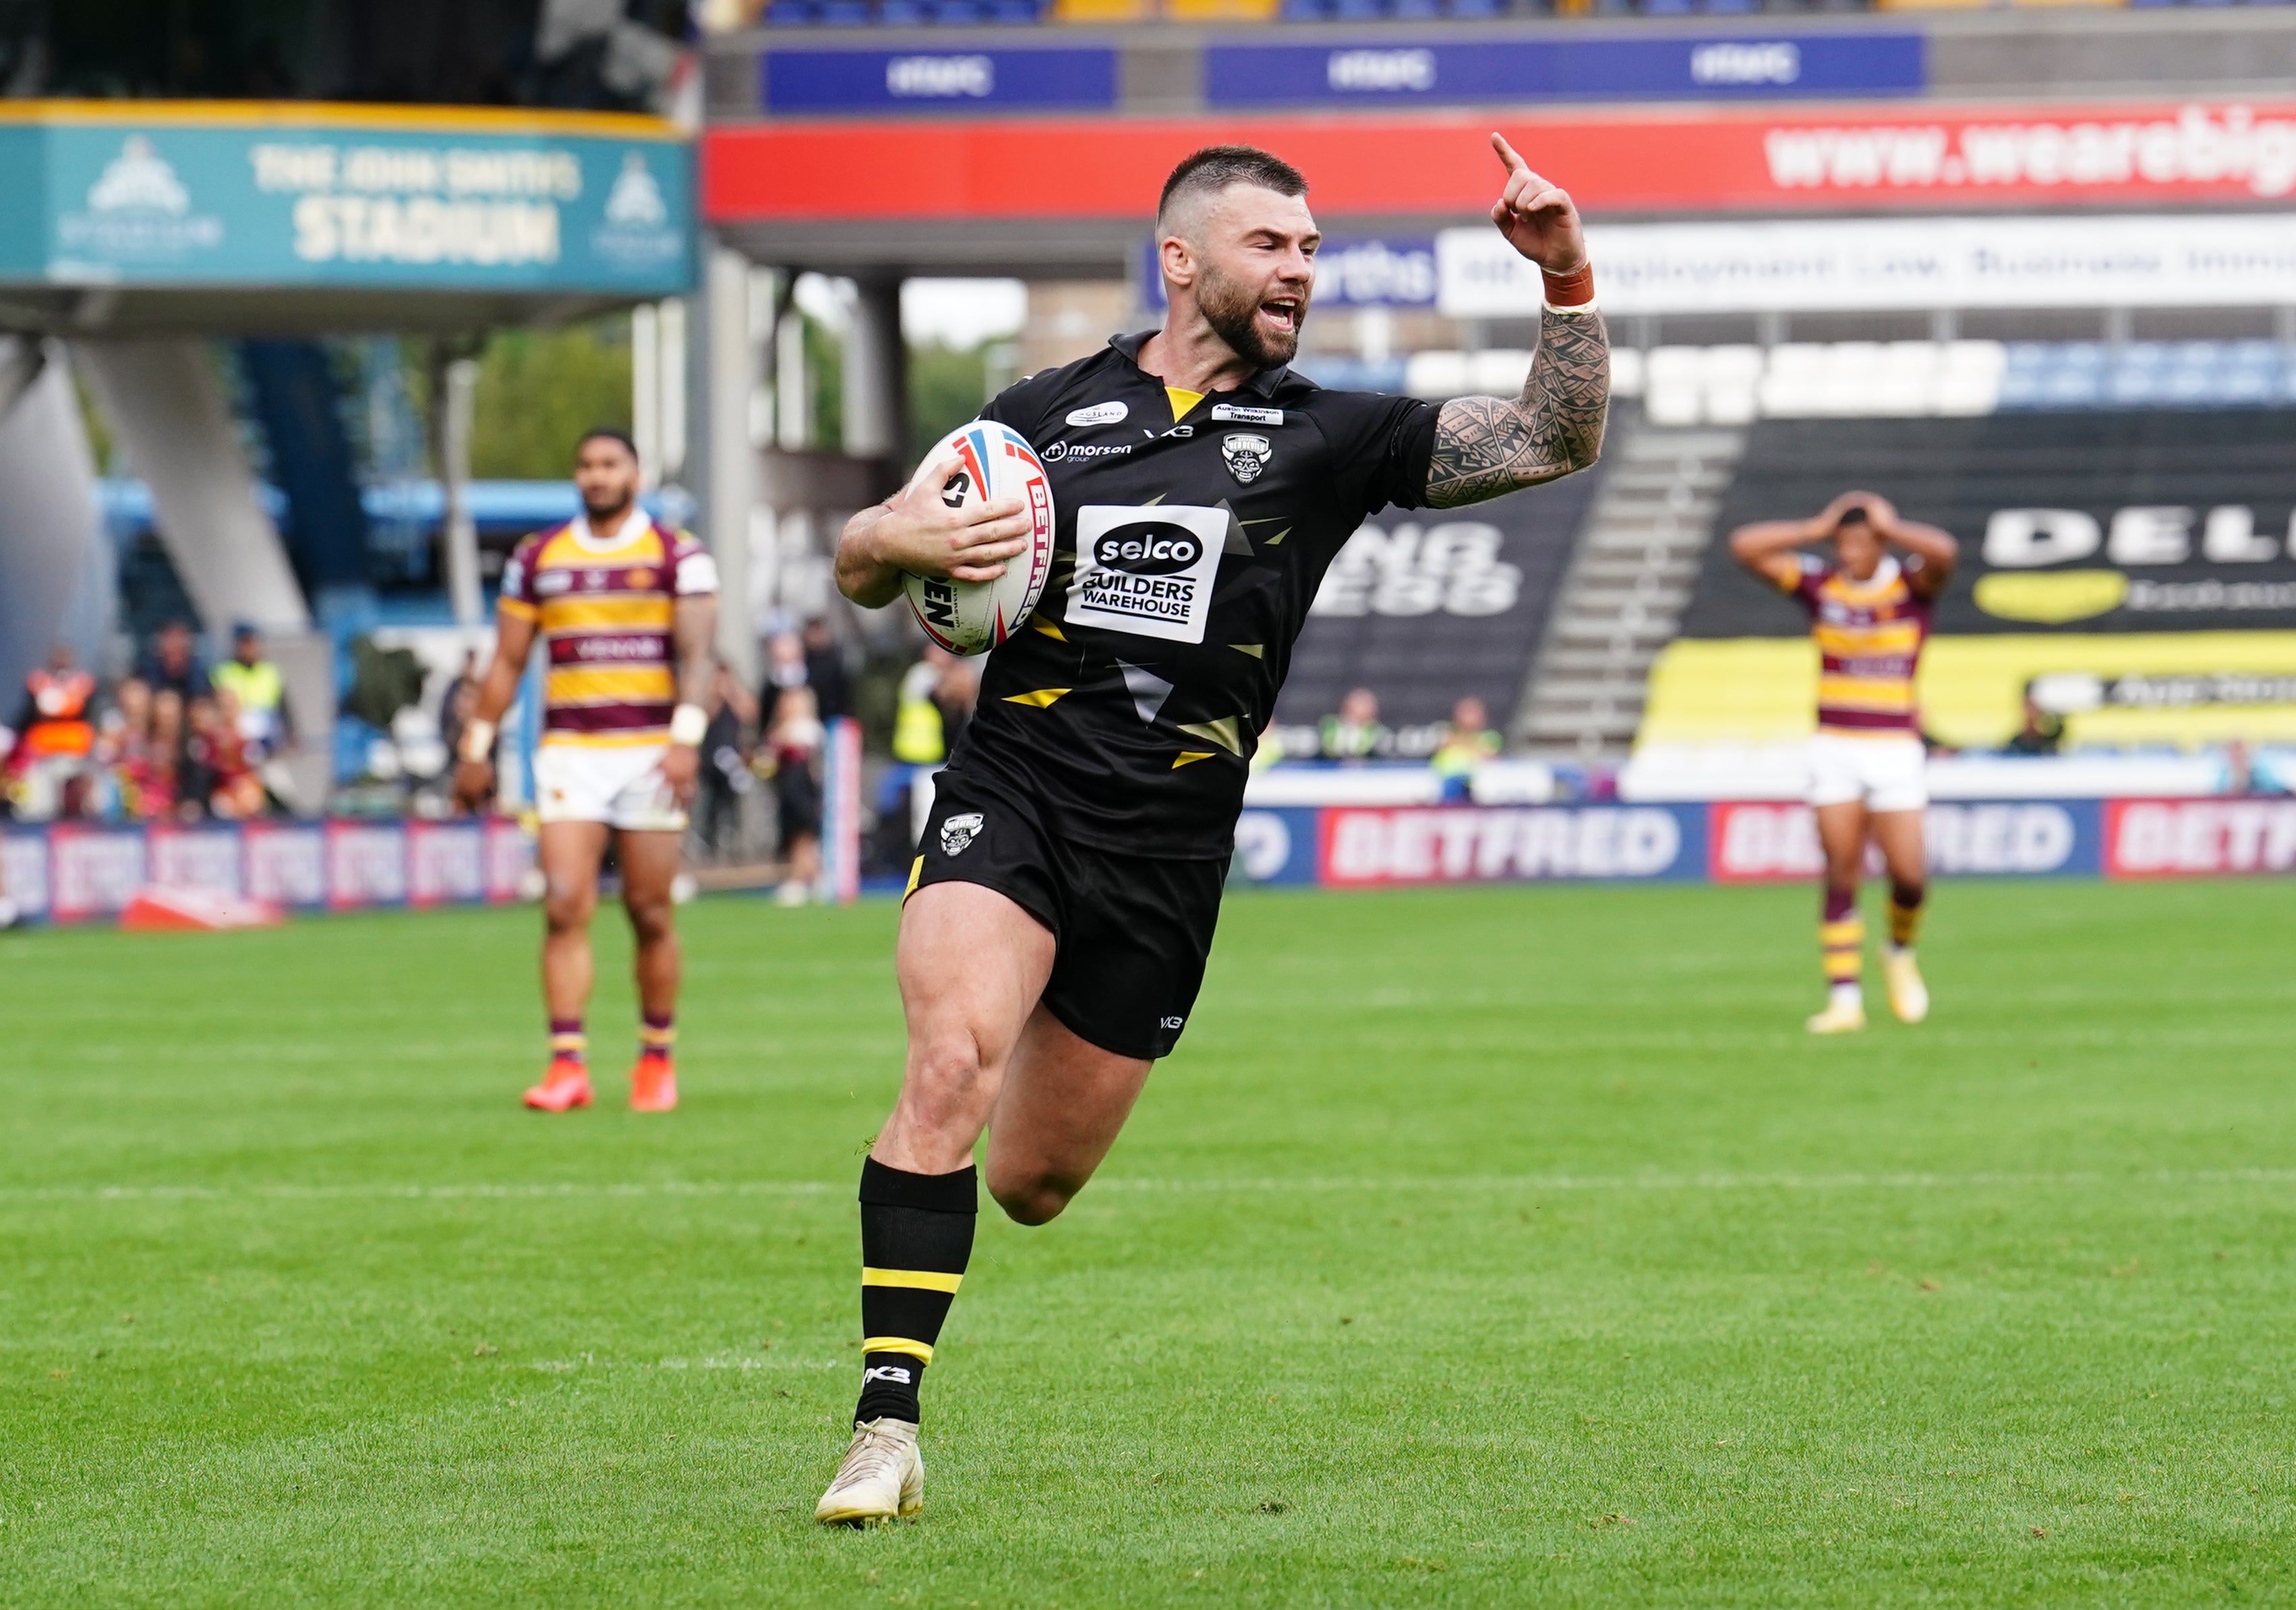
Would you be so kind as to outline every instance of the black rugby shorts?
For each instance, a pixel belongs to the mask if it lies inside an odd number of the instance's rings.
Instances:
[[[1216,926],[1228,858],[1182,860],[1127,856],[1090,849],[1047,831],[1032,802],[1017,792],[943,770],[912,875],[910,891],[949,881],[974,883],[1006,895],[1054,933],[1057,954],[1041,1001],[1064,1026],[1094,1046],[1122,1056],[1156,1060],[1172,1052],[1195,1002]]]

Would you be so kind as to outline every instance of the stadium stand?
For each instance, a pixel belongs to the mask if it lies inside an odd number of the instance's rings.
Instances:
[[[1920,684],[1924,724],[1933,742],[1955,749],[1994,750],[2017,728],[2029,686],[2064,719],[2067,749],[2111,759],[2205,758],[2226,743],[2286,743],[2296,731],[2296,554],[2290,546],[2296,492],[2285,459],[2296,408],[2210,407],[2005,408],[1987,417],[1760,418],[1742,432],[1742,454],[1706,527],[1680,634],[1654,655],[1628,783],[1643,798],[1685,790],[1790,793],[1811,719],[1816,665],[1800,611],[1738,568],[1715,537],[1746,521],[1808,513],[1849,487],[1870,487],[1960,538],[1962,562],[1939,606]],[[2197,356],[2172,348],[2154,362],[2167,374],[2185,364],[2216,376],[2250,373],[2238,352]],[[2047,374],[2117,374],[2121,354],[2070,357],[2052,349]],[[2111,398],[2102,382],[2084,397]]]

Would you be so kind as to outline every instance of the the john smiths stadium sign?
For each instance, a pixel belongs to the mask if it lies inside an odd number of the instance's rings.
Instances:
[[[691,150],[668,126],[638,118],[283,104],[200,105],[23,103],[0,111],[0,174],[5,174],[8,228],[0,231],[0,281],[54,285],[305,286],[670,294],[691,283],[693,228]]]

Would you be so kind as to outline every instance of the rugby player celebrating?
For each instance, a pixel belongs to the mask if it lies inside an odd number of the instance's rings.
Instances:
[[[524,1093],[527,1107],[559,1113],[591,1105],[583,1021],[594,973],[588,932],[609,834],[615,836],[626,908],[636,937],[635,969],[643,1019],[629,1102],[635,1112],[669,1112],[676,1104],[674,1017],[680,970],[672,894],[688,805],[696,788],[716,621],[715,561],[690,534],[661,530],[637,505],[641,465],[634,444],[619,431],[596,429],[578,443],[574,478],[584,513],[568,524],[526,538],[510,555],[498,597],[496,651],[461,740],[455,792],[473,807],[493,793],[493,743],[538,635],[547,642],[544,729],[533,766],[546,926],[541,958],[552,1056],[543,1080]]]
[[[1902,1022],[1923,1022],[1931,1001],[1913,954],[1925,900],[1926,756],[1916,714],[1915,679],[1933,605],[1949,578],[1956,555],[1956,539],[1938,528],[1902,519],[1886,498],[1853,490],[1811,520],[1756,522],[1732,533],[1731,553],[1746,568],[1792,596],[1808,612],[1821,660],[1816,732],[1810,743],[1811,793],[1825,866],[1819,936],[1829,1001],[1806,1025],[1815,1033],[1854,1032],[1866,1027],[1862,985],[1864,927],[1857,899],[1868,839],[1881,850],[1890,881],[1889,941],[1882,958],[1892,1010]],[[1832,546],[1832,562],[1793,551],[1816,543]]]
[[[983,411],[1034,444],[1053,481],[1059,517],[1056,566],[1036,612],[988,659],[977,714],[940,776],[902,918],[896,964],[909,1037],[903,1087],[860,1179],[865,1374],[853,1440],[816,1519],[859,1525],[920,1508],[919,1382],[967,1264],[977,1212],[973,1147],[986,1127],[988,1190],[1015,1221],[1048,1222],[1083,1187],[1115,1139],[1155,1060],[1169,1053],[1187,1020],[1205,965],[1256,735],[1269,720],[1296,637],[1329,563],[1366,516],[1387,505],[1453,507],[1494,497],[1592,464],[1600,451],[1608,392],[1609,353],[1574,204],[1494,135],[1506,178],[1491,221],[1546,276],[1542,340],[1521,396],[1447,402],[1324,390],[1289,371],[1312,294],[1318,236],[1300,172],[1267,152],[1235,145],[1196,152],[1165,183],[1154,226],[1169,308],[1162,327],[1011,387]],[[939,496],[956,460],[928,464],[901,494],[849,522],[836,555],[839,587],[857,604],[876,608],[899,596],[904,572],[982,581],[1023,549],[1029,523],[1017,499],[951,512]]]

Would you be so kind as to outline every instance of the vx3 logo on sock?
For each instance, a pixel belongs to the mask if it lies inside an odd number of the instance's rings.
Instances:
[[[865,1369],[864,1384],[882,1380],[906,1385],[913,1384],[912,1371],[906,1367],[890,1366],[877,1366]]]

